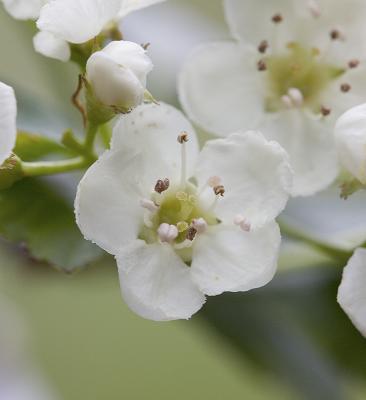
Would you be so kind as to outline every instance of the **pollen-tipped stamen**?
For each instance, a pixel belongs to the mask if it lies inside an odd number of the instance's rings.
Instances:
[[[188,138],[188,133],[186,132],[182,132],[178,137],[178,141],[181,145],[181,187],[185,187],[186,183],[187,175],[186,177],[187,164],[186,143],[189,139]]]

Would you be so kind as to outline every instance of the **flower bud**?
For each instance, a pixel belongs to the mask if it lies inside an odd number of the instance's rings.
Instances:
[[[139,45],[135,43],[126,41],[113,41],[102,50],[94,53],[88,60],[86,68],[86,78],[92,90],[94,95],[103,105],[115,108],[118,112],[125,113],[139,105],[143,102],[146,88],[146,83],[147,75],[152,69],[153,65],[145,50]]]
[[[366,104],[362,104],[349,110],[338,119],[335,129],[335,137],[337,149],[340,161],[343,167],[363,184],[366,184]]]

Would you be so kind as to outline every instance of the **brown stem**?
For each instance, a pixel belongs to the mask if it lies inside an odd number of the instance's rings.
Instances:
[[[79,96],[83,87],[84,81],[84,77],[80,74],[78,78],[78,85],[76,90],[71,99],[73,104],[80,112],[82,116],[83,122],[83,126],[85,127],[87,123],[87,115],[85,110],[82,104],[79,100]]]

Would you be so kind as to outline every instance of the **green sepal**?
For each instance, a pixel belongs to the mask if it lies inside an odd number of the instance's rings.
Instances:
[[[341,191],[340,196],[342,199],[347,200],[349,196],[353,195],[353,194],[362,189],[365,189],[365,185],[364,185],[359,181],[357,179],[351,178],[353,179],[346,180],[341,183],[340,187]]]
[[[126,114],[132,111],[131,109],[118,106],[108,106],[102,103],[96,96],[92,87],[85,77],[84,80],[85,92],[88,120],[92,125],[97,126],[107,123],[109,121],[119,114]]]
[[[0,167],[0,190],[6,189],[12,186],[16,182],[24,178],[24,175],[21,164],[21,160],[13,153]]]

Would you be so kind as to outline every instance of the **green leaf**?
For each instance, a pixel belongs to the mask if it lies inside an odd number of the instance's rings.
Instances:
[[[89,263],[102,255],[102,251],[94,245],[84,240],[76,224],[73,209],[58,193],[41,180],[33,179],[24,179],[8,189],[0,191],[0,234],[12,242],[24,243],[33,258],[47,262],[65,271],[70,272]]]
[[[216,330],[226,342],[230,343],[241,357],[251,360],[257,368],[266,370],[280,380],[292,386],[296,394],[293,398],[341,400],[349,398],[347,388],[358,379],[360,383],[366,378],[366,341],[358,332],[336,302],[337,289],[341,278],[342,268],[324,267],[299,270],[279,274],[268,286],[245,293],[230,294],[209,298],[202,315],[212,328]]]
[[[69,157],[76,155],[68,149],[59,143],[47,137],[22,131],[23,132],[18,132],[17,137],[16,145],[14,151],[23,161],[33,161],[41,159],[47,156],[54,155],[71,156]]]

